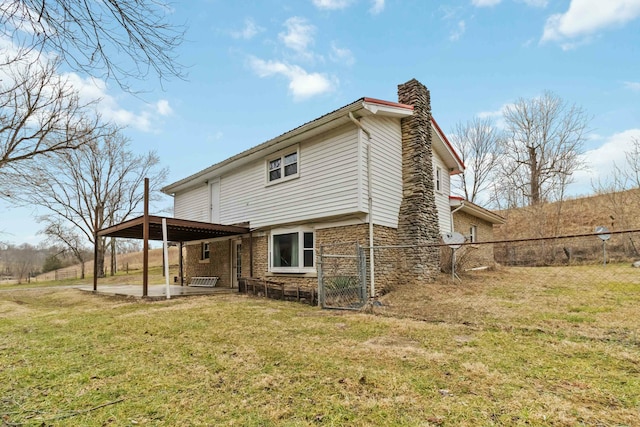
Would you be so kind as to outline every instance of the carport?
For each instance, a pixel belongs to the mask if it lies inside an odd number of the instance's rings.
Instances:
[[[97,231],[94,241],[94,268],[93,291],[97,291],[97,285],[98,273],[97,268],[98,246],[98,238],[107,237],[138,239],[143,239],[143,270],[142,297],[148,297],[148,285],[149,261],[148,256],[149,240],[164,241],[165,259],[167,252],[167,242],[177,242],[179,246],[179,265],[181,286],[183,283],[183,272],[182,249],[184,242],[200,240],[244,234],[249,232],[249,228],[240,226],[216,224],[203,222],[149,215],[148,197],[149,189],[148,179],[145,180],[144,215]],[[166,264],[168,270],[168,262]]]

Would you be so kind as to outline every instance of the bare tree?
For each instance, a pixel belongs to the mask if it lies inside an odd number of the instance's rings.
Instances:
[[[111,134],[92,141],[73,151],[59,154],[55,158],[31,162],[26,173],[14,177],[17,186],[16,199],[21,202],[43,208],[50,214],[38,218],[45,226],[43,231],[46,235],[65,244],[76,256],[79,262],[84,263],[83,252],[87,245],[95,243],[95,230],[109,226],[129,218],[140,206],[144,197],[142,185],[145,177],[150,178],[152,192],[157,192],[167,176],[168,168],[160,168],[158,155],[152,151],[145,155],[135,155],[128,147],[129,141],[121,135],[117,129],[112,129]],[[101,238],[97,241],[98,253],[98,272],[104,272],[105,241]]]
[[[465,166],[465,171],[458,175],[459,179],[454,181],[457,189],[463,193],[466,200],[476,203],[479,197],[489,189],[494,177],[498,171],[498,164],[502,156],[501,132],[497,130],[493,121],[488,118],[476,118],[464,123],[458,122],[452,132],[451,137]]]
[[[635,208],[640,202],[640,139],[636,138],[632,138],[632,145],[630,149],[625,152],[625,161],[623,165],[619,165],[614,163],[612,171],[605,177],[592,182],[591,185],[594,193],[605,197],[611,210],[612,227],[616,226],[621,229],[631,228],[637,226],[636,221]]]
[[[183,30],[167,22],[172,9],[163,0],[109,0],[95,1],[73,0],[5,0],[0,3],[0,33],[8,38],[21,53],[18,57],[54,54],[74,70],[99,78],[114,79],[125,90],[129,90],[128,81],[132,78],[139,79],[146,78],[152,70],[162,80],[171,76],[182,76],[181,67],[176,61],[175,50],[182,42]],[[123,56],[128,57],[131,61],[122,61]]]
[[[5,271],[10,273],[20,285],[25,280],[28,282],[33,274],[39,269],[43,257],[41,252],[35,247],[27,243],[19,245],[14,245],[8,244],[3,252],[3,263],[5,267]]]
[[[0,68],[0,170],[11,164],[34,158],[41,155],[75,149],[102,136],[105,131],[104,127],[90,105],[81,103],[76,91],[67,80],[56,73],[56,62],[27,62],[19,61]]]
[[[584,166],[580,157],[583,151],[583,146],[588,130],[589,119],[583,109],[575,105],[570,105],[551,92],[545,92],[541,97],[529,99],[520,99],[505,109],[504,118],[506,124],[504,144],[505,159],[502,169],[503,197],[509,198],[508,206],[534,205],[552,199],[554,194],[564,194],[564,190],[571,181],[572,173]]]

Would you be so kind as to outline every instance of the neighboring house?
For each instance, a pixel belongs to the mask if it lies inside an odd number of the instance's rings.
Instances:
[[[219,286],[237,287],[239,277],[270,278],[282,282],[315,287],[317,283],[317,250],[322,245],[338,242],[359,241],[361,245],[422,245],[439,242],[441,233],[453,230],[450,200],[450,175],[463,171],[463,164],[430,113],[429,92],[420,82],[413,80],[399,86],[399,102],[363,98],[232,157],[165,187],[163,192],[174,196],[174,216],[181,219],[247,227],[251,231],[247,234],[186,243],[186,276],[219,276]],[[408,274],[416,280],[431,280],[437,272],[439,250],[421,249],[413,252]]]
[[[490,242],[494,240],[493,227],[494,224],[504,224],[506,220],[501,216],[476,204],[457,196],[450,196],[450,203],[454,230],[464,235],[467,243]],[[486,244],[482,245],[467,245],[463,248],[467,254],[466,261],[464,267],[468,268],[470,267],[489,266],[494,264],[494,253],[492,244]]]

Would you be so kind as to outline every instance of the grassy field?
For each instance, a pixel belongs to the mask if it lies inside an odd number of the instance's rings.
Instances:
[[[112,425],[365,426],[371,425],[444,426],[536,425],[549,426],[634,426],[640,418],[640,283],[630,268],[611,266],[609,280],[593,279],[588,267],[523,269],[476,273],[461,284],[438,284],[398,289],[382,299],[383,306],[372,313],[325,311],[305,305],[231,295],[162,301],[152,303],[94,296],[72,289],[0,290],[0,425],[108,426]]]

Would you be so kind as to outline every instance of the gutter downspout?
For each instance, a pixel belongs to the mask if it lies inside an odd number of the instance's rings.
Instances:
[[[368,201],[369,223],[369,249],[370,285],[370,294],[372,299],[375,298],[375,289],[374,244],[373,210],[372,179],[372,158],[371,135],[354,116],[350,111],[348,117],[367,137],[366,145],[367,149],[367,181]]]
[[[454,219],[453,214],[458,211],[465,207],[464,200],[463,200],[461,201],[460,202],[460,206],[451,211],[451,231],[454,232],[455,230],[454,223]]]

